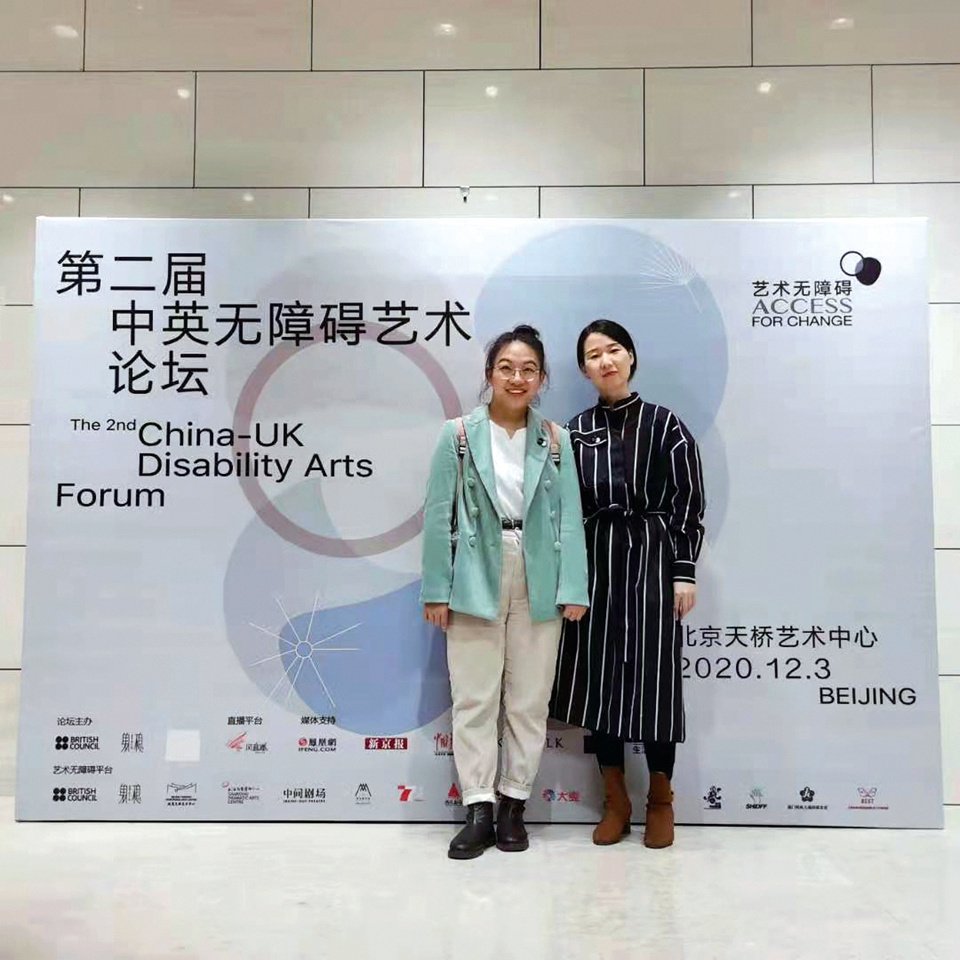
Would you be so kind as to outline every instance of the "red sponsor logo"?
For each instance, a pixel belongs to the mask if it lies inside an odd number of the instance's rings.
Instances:
[[[366,737],[364,744],[365,750],[408,750],[408,738],[404,737]]]
[[[453,782],[448,793],[446,803],[447,806],[462,806],[462,795],[456,783]]]
[[[581,799],[581,795],[579,791],[569,791],[549,789],[545,789],[542,793],[542,799],[547,802],[566,802],[579,803]]]

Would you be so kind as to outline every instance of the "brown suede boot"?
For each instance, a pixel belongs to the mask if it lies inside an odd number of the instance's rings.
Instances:
[[[626,835],[630,833],[630,823],[632,812],[632,806],[625,784],[624,771],[618,767],[602,767],[605,791],[604,815],[593,831],[593,843],[599,845],[608,845],[617,843]]]
[[[648,794],[644,838],[644,845],[650,848],[666,848],[674,843],[674,812],[672,807],[673,793],[669,779],[663,772],[655,772],[650,774],[650,785]]]

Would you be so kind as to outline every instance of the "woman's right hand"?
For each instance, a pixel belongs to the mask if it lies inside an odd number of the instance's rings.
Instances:
[[[445,632],[447,630],[449,618],[449,608],[448,604],[442,603],[426,603],[424,606],[424,619],[428,622]]]

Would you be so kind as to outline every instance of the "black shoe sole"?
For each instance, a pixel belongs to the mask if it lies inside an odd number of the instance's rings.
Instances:
[[[519,852],[526,851],[529,847],[529,839],[519,841],[502,842],[497,841],[496,845],[498,849],[504,852]]]
[[[458,860],[467,860],[476,858],[480,856],[488,849],[494,845],[495,841],[492,839],[481,847],[467,850],[456,850],[448,849],[448,858]]]

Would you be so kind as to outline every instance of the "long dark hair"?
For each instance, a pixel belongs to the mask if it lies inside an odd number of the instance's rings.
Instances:
[[[545,383],[549,380],[549,374],[546,363],[544,346],[538,330],[528,324],[521,324],[510,330],[502,333],[488,343],[486,349],[485,372],[485,379],[480,394],[481,400],[489,387],[498,355],[507,345],[513,342],[520,342],[531,348],[537,356],[541,372]]]
[[[633,355],[629,379],[633,379],[637,366],[637,353],[632,338],[627,330],[616,322],[601,318],[590,322],[580,333],[577,343],[577,361],[581,370],[585,369],[584,347],[585,341],[590,334],[597,333],[607,336],[622,346]]]

